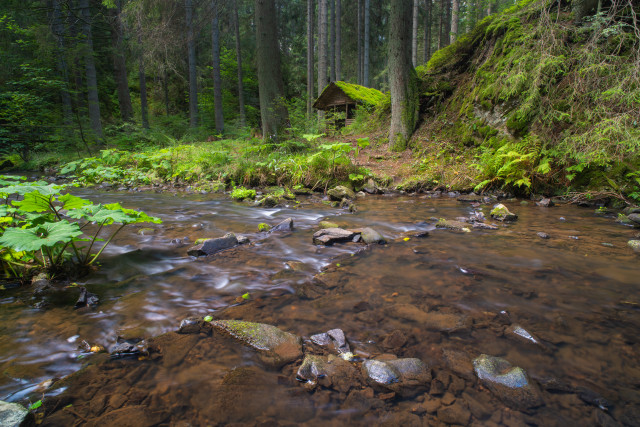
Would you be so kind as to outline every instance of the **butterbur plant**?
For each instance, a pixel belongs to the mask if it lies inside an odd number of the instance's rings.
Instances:
[[[5,277],[26,280],[35,272],[44,270],[53,275],[62,270],[63,264],[68,262],[79,270],[94,263],[117,234],[128,224],[141,223],[161,223],[160,219],[135,210],[123,208],[120,204],[94,204],[90,201],[67,193],[62,193],[64,186],[49,184],[42,181],[26,183],[24,178],[0,176],[0,196],[5,202],[0,208],[0,264],[4,272]],[[98,237],[102,230],[113,225],[106,241]],[[95,242],[105,241],[97,253],[93,253]]]

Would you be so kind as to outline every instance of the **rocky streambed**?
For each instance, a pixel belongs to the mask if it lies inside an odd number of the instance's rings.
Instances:
[[[335,210],[310,197],[295,205],[264,209],[203,196],[138,195],[136,202],[149,213],[164,217],[163,226],[121,237],[99,271],[78,285],[100,300],[76,309],[51,301],[38,309],[28,290],[12,290],[2,302],[4,383],[0,383],[4,400],[23,403],[43,399],[33,416],[44,425],[366,425],[638,425],[640,403],[637,330],[640,325],[637,254],[627,244],[638,231],[616,222],[617,214],[570,206],[536,206],[534,202],[489,200],[422,196],[368,196],[356,199],[357,210]],[[271,233],[258,228],[264,223],[271,225]],[[103,200],[113,195],[93,194]]]

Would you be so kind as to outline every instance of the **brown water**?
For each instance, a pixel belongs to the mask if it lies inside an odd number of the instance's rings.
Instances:
[[[225,317],[268,323],[305,337],[334,328],[342,328],[356,353],[365,359],[388,351],[400,357],[418,357],[432,367],[435,378],[446,374],[445,387],[462,379],[464,386],[448,390],[466,408],[470,394],[482,403],[486,413],[472,411],[471,424],[524,425],[597,424],[616,420],[624,425],[640,425],[640,267],[637,256],[625,243],[637,233],[607,217],[596,216],[593,209],[564,206],[541,208],[516,202],[505,203],[520,216],[517,222],[499,229],[466,233],[433,230],[434,218],[469,216],[474,208],[454,199],[419,196],[371,196],[358,200],[358,214],[334,209],[308,198],[298,206],[272,209],[255,208],[210,195],[102,193],[80,189],[79,194],[100,202],[118,201],[164,219],[153,234],[137,234],[134,226],[124,232],[106,252],[101,269],[79,283],[100,296],[98,308],[76,310],[68,306],[52,306],[45,310],[33,309],[29,290],[5,290],[0,301],[0,400],[39,400],[39,382],[69,374],[80,368],[78,344],[82,341],[111,347],[119,334],[155,336],[176,329],[182,318],[223,312]],[[155,369],[127,384],[132,388],[136,383],[155,399],[140,400],[146,407],[164,406],[167,425],[184,419],[193,425],[240,422],[306,423],[310,425],[383,423],[432,425],[442,421],[427,403],[443,406],[445,397],[435,389],[407,399],[359,390],[348,393],[321,389],[309,391],[295,381],[295,365],[276,372],[263,367],[251,352],[232,343],[199,341],[184,362]],[[482,353],[503,357],[543,383],[550,377],[570,386],[571,390],[546,389],[543,407],[524,413],[509,409],[472,378],[451,377],[442,350],[454,350],[473,358]],[[374,227],[390,241],[389,245],[364,248],[357,244],[317,247],[310,239],[321,219],[329,219],[346,228]],[[189,245],[177,248],[172,239],[216,237],[229,232],[248,236],[253,243],[196,261],[185,254]],[[398,314],[397,307],[408,304],[425,311],[455,314],[464,320],[465,326],[451,333],[432,331]],[[545,342],[543,348],[515,339],[507,332],[499,312],[508,311],[510,320]],[[294,218],[295,232],[270,235],[256,232],[259,222],[274,224],[288,217]],[[253,369],[250,383],[231,387],[226,379],[233,368]],[[610,407],[606,412],[578,396],[577,388],[605,398]],[[393,331],[401,331],[407,342],[397,347],[382,342]],[[432,229],[429,237],[404,240],[404,232]],[[130,370],[147,361],[109,362]],[[180,386],[180,395],[167,391],[167,378]],[[248,291],[249,301],[236,305],[236,299]],[[552,237],[545,241],[535,234],[543,230]],[[490,205],[481,208],[488,217]]]

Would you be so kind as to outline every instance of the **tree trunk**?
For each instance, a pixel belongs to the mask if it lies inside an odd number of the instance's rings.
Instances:
[[[138,68],[138,73],[140,89],[141,117],[142,125],[144,129],[149,129],[148,110],[148,106],[146,82],[146,78],[144,60],[142,41],[142,30],[140,27],[140,23],[138,23],[138,43],[140,51],[139,53]],[[168,115],[168,99],[165,99],[166,105],[167,113]],[[166,81],[166,69],[164,75]]]
[[[342,63],[341,50],[342,36],[341,17],[342,15],[341,0],[336,0],[336,39],[335,43],[336,69],[336,80],[342,80]]]
[[[212,10],[212,46],[213,68],[212,66],[213,76],[214,104],[215,126],[218,134],[224,134],[224,129],[223,107],[222,96],[222,83],[221,74],[220,51],[220,37],[218,13],[218,0],[211,0]]]
[[[64,40],[64,28],[62,20],[61,0],[53,0],[53,20],[52,31],[56,39],[57,46],[56,47],[57,68],[64,85],[60,92],[63,111],[63,123],[65,127],[64,133],[68,138],[71,134],[71,129],[73,122],[73,112],[71,98],[70,94],[68,90],[69,82],[68,67],[65,59],[66,55],[66,48]]]
[[[128,83],[127,68],[124,53],[125,48],[123,43],[124,31],[121,16],[122,7],[121,0],[115,0],[116,8],[112,10],[112,23],[111,32],[113,52],[114,76],[116,81],[117,91],[121,117],[123,121],[132,121],[133,117],[133,110]]]
[[[363,77],[363,60],[362,37],[362,0],[358,0],[357,5],[357,54],[358,58],[357,65],[357,84],[362,85]]]
[[[588,16],[592,12],[598,7],[598,0],[572,0],[572,10],[574,13],[574,23],[580,23],[584,17]]]
[[[170,108],[169,95],[169,85],[167,69],[165,67],[163,70],[162,82],[165,108],[165,115],[169,115]]]
[[[89,0],[80,0],[79,4],[82,14],[82,28],[85,39],[85,71],[87,83],[87,96],[89,115],[91,128],[98,142],[102,144],[103,134],[101,120],[100,106],[98,92],[97,75],[95,65],[92,36],[91,24],[92,20],[89,4]]]
[[[446,0],[440,0],[439,2],[438,27],[438,42],[437,46],[438,50],[444,47],[444,6]]]
[[[417,43],[418,29],[418,11],[419,13],[418,4],[419,0],[413,0],[413,12],[412,16],[413,20],[412,33],[412,63],[415,68],[417,65],[417,53],[418,47]]]
[[[318,67],[317,86],[318,97],[320,95],[328,83],[327,66],[327,29],[327,0],[319,0],[318,7]],[[319,120],[322,120],[324,116],[323,111],[318,111],[318,116]]]
[[[418,99],[417,76],[411,62],[411,54],[410,49],[412,4],[412,0],[391,0],[389,51],[389,73],[392,115],[389,137],[390,148],[395,151],[401,151],[406,149],[408,141],[414,131],[418,118]]]
[[[243,73],[242,62],[240,33],[237,0],[233,0],[233,13],[232,17],[235,34],[235,39],[237,63],[238,89],[239,114],[240,122],[240,126],[244,128],[246,125],[246,116],[244,96]]]
[[[432,0],[425,0],[425,26],[424,57],[424,62],[427,63],[431,56],[431,33],[432,35],[431,28],[432,24],[431,20],[432,12]]]
[[[314,96],[314,11],[315,7],[314,0],[307,0],[307,120],[311,119]]]
[[[335,49],[336,41],[336,31],[335,24],[336,20],[335,5],[335,0],[329,0],[330,4],[330,30],[329,53],[329,59],[330,81],[335,81],[336,79]]]
[[[185,5],[187,32],[187,44],[188,64],[189,86],[189,107],[190,127],[195,129],[198,125],[198,111],[197,88],[196,52],[196,48],[193,21],[193,0],[185,0]]]
[[[363,86],[369,87],[370,61],[370,0],[365,0],[364,5],[364,45]]]
[[[450,41],[450,45],[456,41],[458,33],[459,10],[460,4],[459,0],[452,0],[452,9],[451,24]]]
[[[258,71],[260,107],[263,135],[264,139],[270,141],[276,141],[283,137],[288,120],[288,113],[285,105],[282,101],[284,94],[284,86],[280,62],[280,54],[278,42],[276,12],[274,0],[255,0],[256,28],[256,59]]]
[[[452,0],[446,0],[445,3],[445,11],[444,26],[445,24],[444,33],[444,39],[445,47],[449,45],[450,44],[451,22],[451,6]]]

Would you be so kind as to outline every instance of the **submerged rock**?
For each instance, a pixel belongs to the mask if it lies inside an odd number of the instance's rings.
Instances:
[[[436,228],[446,229],[455,231],[470,232],[469,224],[459,221],[452,220],[448,220],[440,218],[436,224]]]
[[[16,403],[11,403],[3,401],[0,401],[0,425],[4,427],[18,427],[24,420],[28,414],[28,410],[22,406]]]
[[[307,354],[297,372],[297,378],[302,381],[306,381],[312,385],[319,384],[325,387],[333,388],[341,392],[347,392],[352,388],[359,385],[357,370],[348,362],[339,357],[333,355],[325,356],[311,355]]]
[[[146,341],[133,342],[128,340],[123,340],[112,347],[110,351],[111,355],[111,358],[119,358],[147,356],[149,353],[149,349]]]
[[[320,221],[319,226],[321,229],[338,228],[339,228],[339,225],[335,223],[328,221]]]
[[[362,229],[361,234],[362,240],[367,244],[386,244],[386,241],[382,235],[378,232],[371,228],[367,227]]]
[[[539,237],[542,239],[548,239],[550,238],[549,234],[548,234],[544,232],[538,232],[537,235]]]
[[[431,372],[427,367],[420,359],[412,358],[398,359],[382,360],[376,359],[363,362],[362,367],[363,373],[369,382],[384,388],[398,393],[404,396],[412,395],[424,390],[426,386],[431,380]]]
[[[543,403],[539,390],[530,382],[524,370],[519,367],[514,367],[505,359],[484,354],[473,360],[475,372],[482,384],[490,390],[507,405],[516,409],[523,410],[541,406]]]
[[[271,365],[280,366],[298,359],[302,356],[302,351],[301,338],[293,334],[283,331],[272,325],[235,320],[218,320],[210,322],[215,330],[227,333],[250,347],[258,351],[263,361]]]
[[[331,245],[335,243],[342,242],[347,242],[352,240],[356,234],[355,232],[339,228],[329,228],[320,230],[313,235],[313,240],[314,244],[321,245]]]
[[[540,207],[551,207],[555,205],[553,201],[549,198],[544,198],[539,201],[536,202],[536,205]]]
[[[293,230],[293,220],[292,218],[288,218],[274,226],[270,229],[270,232],[274,232],[291,231]]]
[[[346,198],[351,199],[355,198],[355,193],[350,189],[344,186],[337,186],[327,191],[327,194],[331,200],[337,201],[341,201]]]
[[[344,333],[341,329],[333,329],[323,333],[314,335],[309,338],[316,344],[322,346],[327,346],[333,343],[333,345],[338,353],[344,355],[351,355],[351,350]],[[347,357],[348,360],[352,357]]]
[[[517,220],[518,216],[514,213],[510,212],[506,206],[502,204],[496,204],[493,208],[490,213],[491,217],[497,220],[505,222],[509,222]]]
[[[438,312],[434,311],[426,312],[411,304],[396,304],[387,308],[386,313],[392,317],[415,322],[428,329],[443,332],[453,332],[465,328],[467,323],[465,316],[449,313]]]
[[[221,251],[227,249],[237,246],[239,243],[237,238],[233,233],[229,233],[224,236],[219,238],[207,239],[202,243],[192,247],[187,251],[188,255],[197,257],[202,256],[211,255]]]
[[[75,305],[75,309],[79,308],[95,306],[99,303],[99,299],[97,295],[90,292],[84,287],[80,287],[80,295]]]
[[[634,251],[639,252],[640,252],[640,240],[629,240],[628,242],[628,246],[632,248]]]

